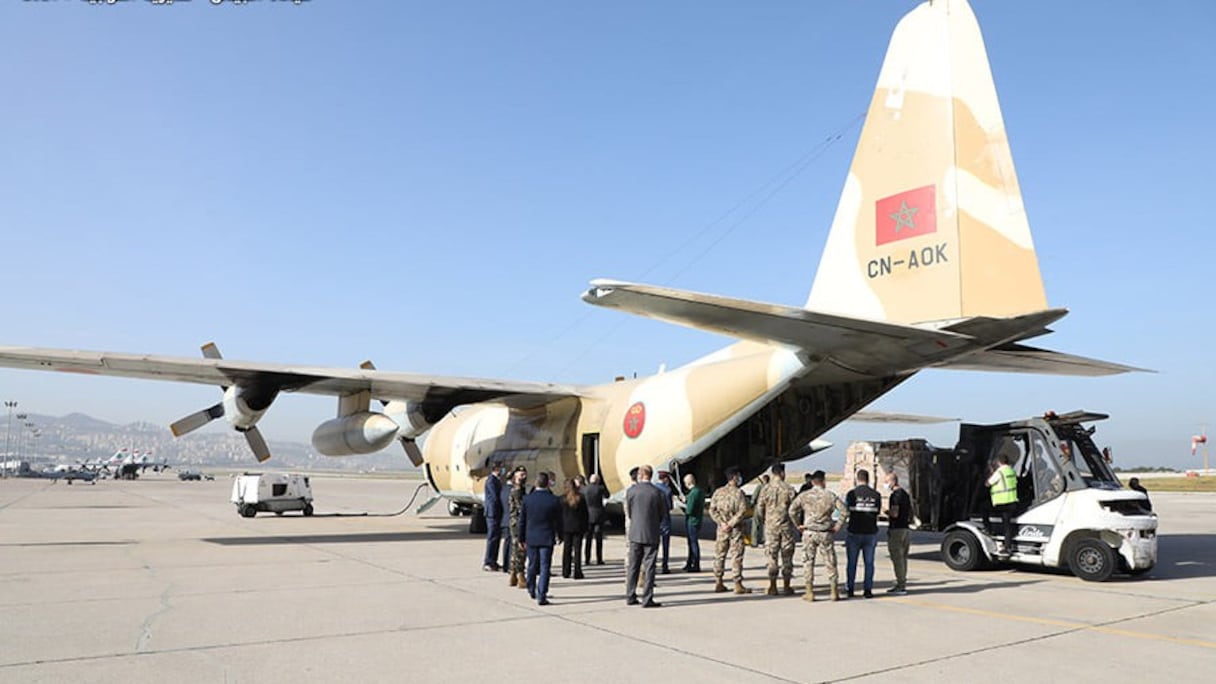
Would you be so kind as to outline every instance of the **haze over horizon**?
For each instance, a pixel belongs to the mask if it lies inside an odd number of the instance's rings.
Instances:
[[[591,384],[682,364],[730,342],[725,338],[587,306],[577,298],[590,279],[609,276],[797,306],[805,302],[891,30],[913,3],[615,3],[609,4],[361,2],[314,2],[88,7],[83,3],[10,3],[0,6],[0,54],[10,66],[0,173],[5,317],[0,343],[192,356],[210,339],[233,359],[350,367],[370,357],[380,369]],[[1216,5],[1203,2],[976,2],[1050,303],[1073,312],[1035,345],[1157,370],[1103,379],[934,371],[921,373],[870,408],[994,422],[1081,408],[1113,414],[1099,426],[1098,443],[1113,445],[1118,465],[1203,466],[1189,451],[1190,436],[1216,418],[1205,391],[1216,379],[1205,342],[1214,332],[1207,279],[1216,233],[1207,229],[1216,144],[1210,134]],[[79,411],[110,422],[168,423],[218,400],[216,387],[0,370],[0,399],[19,401],[19,411],[57,415]],[[301,442],[336,409],[333,399],[283,395],[260,425],[270,438]],[[925,436],[938,445],[953,445],[957,427],[847,424],[823,436],[841,447],[851,439]]]

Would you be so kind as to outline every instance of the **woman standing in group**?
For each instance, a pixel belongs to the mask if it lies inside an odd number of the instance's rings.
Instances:
[[[562,540],[563,544],[562,559],[562,578],[583,579],[581,547],[583,536],[587,530],[588,520],[587,504],[574,479],[566,479],[562,501]]]

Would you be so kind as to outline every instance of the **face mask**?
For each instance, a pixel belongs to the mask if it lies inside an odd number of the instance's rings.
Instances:
[[[882,486],[883,490],[889,492],[892,488],[890,484],[885,482]]]

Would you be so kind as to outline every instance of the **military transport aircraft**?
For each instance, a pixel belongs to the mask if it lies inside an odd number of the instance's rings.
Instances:
[[[647,377],[594,386],[449,377],[379,371],[369,364],[354,370],[224,360],[213,343],[203,347],[202,359],[14,347],[0,348],[0,366],[219,385],[223,400],[173,424],[173,433],[182,435],[222,416],[244,435],[259,461],[271,455],[257,423],[280,393],[299,392],[337,396],[337,416],[318,426],[311,439],[318,452],[332,456],[375,452],[398,440],[438,493],[458,505],[477,506],[490,461],[570,475],[597,472],[618,496],[632,467],[644,463],[711,481],[724,466],[739,466],[749,478],[774,463],[806,456],[816,438],[924,368],[945,368],[1099,376],[1136,369],[1027,346],[1023,341],[1043,335],[1067,310],[1049,308],[984,46],[973,12],[965,0],[941,0],[920,5],[902,19],[894,31],[806,306],[801,308],[610,280],[594,280],[582,298],[589,303],[726,335],[737,342],[679,368]],[[429,431],[421,447],[414,441]]]

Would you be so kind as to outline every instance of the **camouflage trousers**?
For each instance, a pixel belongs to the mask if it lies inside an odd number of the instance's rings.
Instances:
[[[744,543],[744,535],[739,525],[727,531],[718,528],[715,545],[715,556],[713,570],[715,577],[720,579],[724,576],[726,559],[728,554],[732,556],[732,579],[737,582],[742,581],[743,573]]]
[[[821,556],[826,567],[830,585],[835,585],[837,581],[837,565],[834,544],[834,534],[830,531],[816,531],[806,530],[803,537],[803,567],[806,584],[813,585],[815,563]]]
[[[521,547],[514,533],[514,527],[511,528],[513,532],[510,536],[510,543],[511,551],[509,572],[515,574],[524,575],[526,570],[526,552],[525,548]]]
[[[793,576],[793,559],[796,541],[796,530],[787,526],[766,528],[764,532],[768,575],[769,579],[777,579],[780,568],[780,573],[783,579],[788,580]]]

